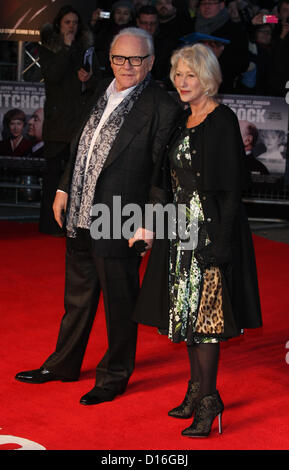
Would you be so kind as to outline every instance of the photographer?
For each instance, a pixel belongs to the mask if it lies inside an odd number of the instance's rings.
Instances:
[[[231,20],[225,1],[204,0],[200,0],[199,7],[195,23],[195,32],[206,34],[229,40],[230,44],[225,48],[219,59],[223,77],[223,81],[219,91],[221,93],[232,93],[236,92],[235,85],[239,76],[248,69],[249,61],[249,57],[247,31],[242,23],[236,23]]]
[[[278,5],[278,11],[279,21],[275,29],[273,36],[273,45],[271,55],[270,72],[269,81],[271,94],[275,96],[280,96],[284,97],[286,93],[286,84],[289,79],[289,57],[288,53],[289,49],[289,0],[281,0]]]
[[[104,10],[98,9],[93,12],[90,23],[91,28],[94,35],[95,51],[102,71],[103,77],[109,77],[114,76],[110,65],[109,56],[110,45],[114,36],[118,34],[122,29],[135,25],[135,8],[132,2],[128,0],[117,0],[112,5],[110,11]]]
[[[289,32],[289,0],[283,0],[279,2],[278,7],[278,12],[279,22],[277,26],[276,27],[275,34],[275,38],[284,39],[285,39]]]

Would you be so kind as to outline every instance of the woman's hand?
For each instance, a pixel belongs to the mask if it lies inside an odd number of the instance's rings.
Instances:
[[[264,24],[263,16],[268,15],[271,13],[267,10],[263,10],[257,14],[251,19],[251,23],[254,25],[260,25]]]
[[[70,46],[72,46],[71,45],[75,38],[76,33],[74,32],[68,31],[63,33],[63,40],[65,45]]]

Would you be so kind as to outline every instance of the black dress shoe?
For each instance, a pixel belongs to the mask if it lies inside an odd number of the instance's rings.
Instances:
[[[81,397],[80,402],[80,404],[85,405],[93,405],[98,404],[104,402],[111,401],[118,395],[124,393],[125,389],[120,391],[117,391],[106,389],[99,387],[94,387],[91,391]]]
[[[15,377],[15,379],[22,382],[29,383],[41,384],[50,381],[55,381],[60,380],[64,382],[73,381],[77,379],[71,379],[58,376],[52,372],[42,367],[42,368],[29,371],[25,371],[17,373]]]

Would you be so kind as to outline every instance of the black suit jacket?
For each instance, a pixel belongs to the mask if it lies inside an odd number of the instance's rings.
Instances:
[[[125,205],[134,203],[143,209],[145,204],[148,200],[151,178],[153,167],[167,140],[174,121],[181,111],[180,105],[152,80],[144,90],[127,117],[116,138],[98,179],[95,190],[94,204],[105,204],[110,214],[110,225],[112,237],[113,215],[119,215]],[[106,79],[97,91],[87,110],[81,126],[71,146],[71,156],[58,188],[69,193],[78,144],[82,131],[89,116],[93,106],[98,98],[106,89],[109,83]],[[99,256],[112,257],[126,257],[135,255],[135,251],[128,248],[128,240],[122,236],[118,239],[93,239],[94,253]],[[114,206],[114,196],[119,196],[121,200],[121,207]],[[129,217],[122,216],[121,221],[122,225]]]

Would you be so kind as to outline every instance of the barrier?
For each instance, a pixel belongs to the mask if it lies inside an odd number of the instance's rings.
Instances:
[[[0,184],[0,205],[22,205],[26,206],[32,203],[39,205],[42,177],[45,166],[42,151],[42,133],[43,111],[45,96],[43,84],[22,82],[0,82],[0,130],[2,134],[2,140],[0,144],[0,169],[2,174]],[[243,194],[243,199],[246,204],[262,205],[289,206],[289,171],[288,148],[288,105],[285,98],[241,95],[220,95],[216,98],[235,112],[239,120],[241,132],[253,183],[251,190]],[[25,123],[23,127],[23,139],[33,143],[33,147],[25,154],[17,156],[3,153],[3,149],[8,148],[9,136],[8,119],[14,109],[25,113]],[[13,190],[14,197],[11,201],[3,200],[3,194]],[[40,137],[37,126],[41,126]],[[177,93],[172,93],[178,100]],[[275,217],[270,217],[273,222]]]
[[[40,207],[42,183],[42,179],[46,166],[45,158],[27,157],[22,157],[0,156],[0,169],[1,173],[0,186],[0,206],[5,207],[17,206],[18,207]]]

